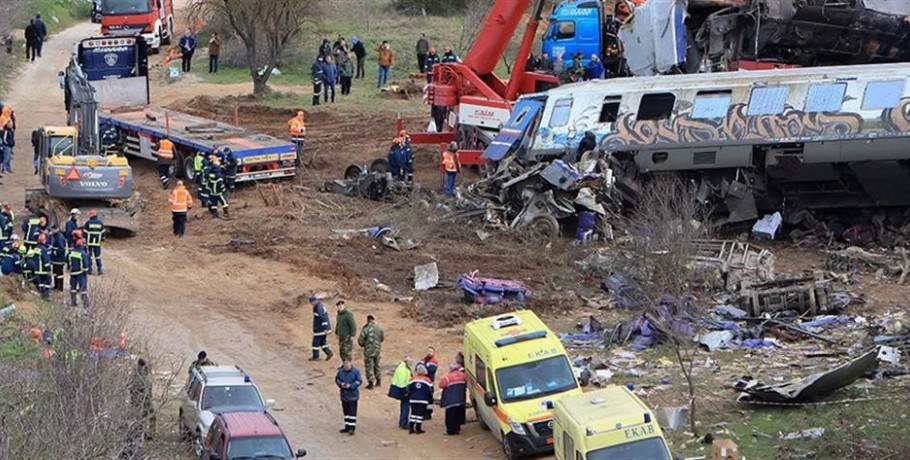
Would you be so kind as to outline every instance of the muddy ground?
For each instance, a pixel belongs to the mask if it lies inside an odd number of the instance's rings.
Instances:
[[[480,221],[446,221],[436,204],[444,202],[436,193],[441,184],[434,148],[418,149],[416,181],[421,188],[407,198],[376,202],[317,192],[322,182],[340,177],[348,164],[363,164],[384,155],[394,131],[394,113],[336,113],[323,109],[309,113],[307,151],[315,156],[315,163],[292,180],[242,186],[231,197],[231,219],[213,219],[199,207],[191,211],[186,238],[171,236],[171,216],[153,164],[134,159],[136,187],[146,201],[140,233],[133,238],[109,241],[105,248],[106,277],[125,281],[136,308],[131,338],[148,340],[160,355],[157,365],[162,377],[176,371],[180,386],[185,364],[203,348],[220,364],[238,364],[253,375],[266,397],[278,400],[277,417],[295,446],[306,447],[312,458],[500,458],[500,447],[472,421],[459,437],[443,437],[440,421],[434,420],[417,448],[412,438],[396,428],[397,403],[386,398],[384,389],[363,392],[356,437],[339,437],[340,408],[332,378],[337,361],[308,363],[311,313],[303,298],[312,293],[328,293],[327,305],[346,298],[360,325],[369,312],[386,330],[383,367],[388,373],[404,355],[419,356],[429,344],[438,347],[444,366],[461,346],[461,325],[473,313],[492,313],[499,309],[464,304],[458,291],[443,289],[415,294],[411,278],[415,265],[436,261],[443,280],[452,281],[458,273],[479,270],[482,275],[523,280],[536,292],[527,304],[560,331],[569,331],[590,313],[609,323],[630,313],[591,308],[583,298],[600,294],[599,281],[581,276],[573,265],[588,250],[565,239],[549,241],[525,234],[498,234],[482,242],[475,233]],[[71,43],[93,26],[81,25],[63,32],[46,45],[44,62],[24,67],[8,100],[16,109],[22,134],[39,125],[63,121],[62,100],[57,89],[56,70],[64,65]],[[229,96],[215,85],[200,85],[187,93],[163,97],[172,108],[231,122],[235,105],[239,108],[239,124],[284,138],[286,122],[294,110],[270,108],[244,97]],[[858,312],[872,314],[910,302],[909,289],[867,276],[861,278],[867,302]],[[4,177],[1,193],[21,210],[24,188],[37,186],[25,146],[19,149],[14,160],[15,174]],[[362,236],[343,237],[332,230],[361,228],[388,224],[402,237],[420,241],[415,250],[396,252]],[[824,269],[820,252],[774,244],[780,274]],[[162,437],[154,458],[188,458],[186,447],[177,447],[175,413],[160,415]],[[654,404],[677,405],[686,399],[681,384],[645,397]],[[732,396],[719,394],[719,379],[703,386],[705,400],[726,409]],[[668,372],[680,381],[672,366],[662,366],[654,374]],[[731,368],[724,379],[740,371]],[[170,91],[160,85],[152,91]]]

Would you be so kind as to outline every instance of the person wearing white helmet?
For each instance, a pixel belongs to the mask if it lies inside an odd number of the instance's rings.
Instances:
[[[67,244],[69,248],[73,248],[75,243],[75,239],[73,235],[73,231],[81,228],[78,219],[82,212],[77,208],[70,209],[70,216],[65,225],[64,230],[64,234]]]

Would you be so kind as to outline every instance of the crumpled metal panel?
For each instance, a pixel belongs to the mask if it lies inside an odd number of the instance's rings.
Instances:
[[[625,47],[625,55],[631,72],[635,75],[654,75],[667,72],[675,66],[684,64],[686,56],[686,32],[685,19],[687,0],[650,0],[643,5],[636,8],[633,16],[621,27],[619,35]]]

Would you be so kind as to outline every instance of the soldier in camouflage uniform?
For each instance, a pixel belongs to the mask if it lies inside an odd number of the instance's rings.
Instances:
[[[384,339],[383,331],[375,322],[374,316],[368,314],[367,319],[367,323],[363,328],[358,339],[358,343],[364,350],[364,354],[365,370],[368,382],[366,389],[371,389],[376,385],[381,385],[380,362],[381,344]]]
[[[144,435],[146,439],[152,439],[155,430],[156,422],[156,418],[152,403],[153,393],[153,383],[150,374],[150,369],[144,358],[139,358],[134,372],[129,383],[129,389],[132,406],[136,412],[137,420],[137,425],[134,425],[135,435]]]
[[[356,325],[353,314],[346,308],[345,301],[341,300],[336,303],[337,312],[335,333],[339,339],[339,348],[342,361],[352,361],[353,338],[356,333]]]

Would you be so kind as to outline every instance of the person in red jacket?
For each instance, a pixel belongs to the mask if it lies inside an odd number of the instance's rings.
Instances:
[[[466,391],[467,377],[462,367],[457,364],[452,364],[449,368],[449,372],[440,380],[438,385],[442,392],[440,403],[441,407],[445,410],[445,429],[444,434],[449,435],[456,435],[460,433],[460,427],[465,423],[466,415]]]

